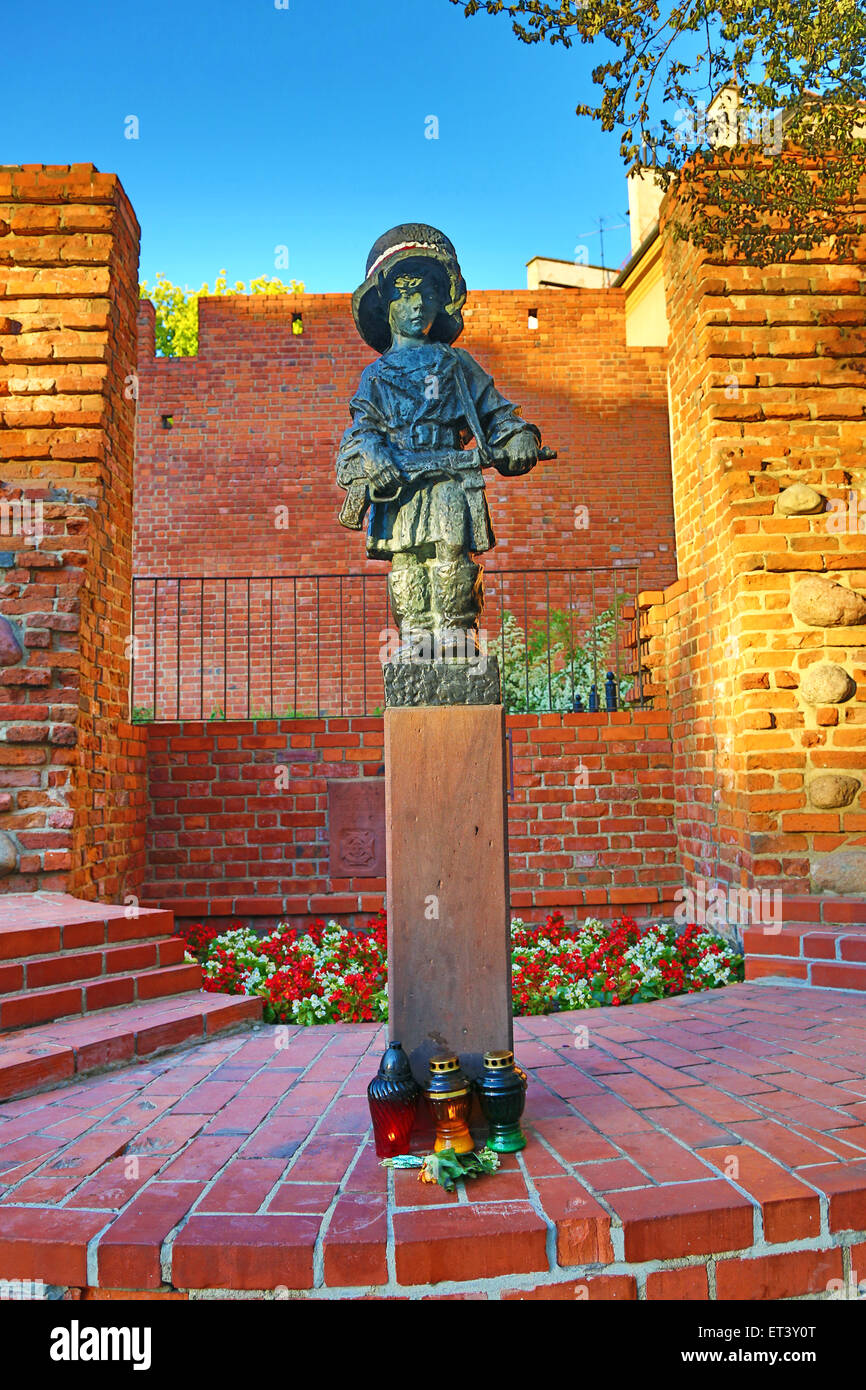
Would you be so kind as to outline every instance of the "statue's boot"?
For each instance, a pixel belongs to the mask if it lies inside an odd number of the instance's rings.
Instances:
[[[394,659],[404,660],[413,657],[430,660],[432,644],[431,633],[433,622],[430,606],[430,585],[428,571],[423,562],[410,565],[392,568],[388,581],[390,605],[394,619],[400,631],[400,647]]]
[[[466,556],[453,560],[432,562],[430,566],[430,591],[437,650],[445,659],[474,656],[478,649],[478,619],[483,610],[483,577],[481,568]]]

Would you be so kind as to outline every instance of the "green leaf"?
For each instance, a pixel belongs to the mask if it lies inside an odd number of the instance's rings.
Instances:
[[[381,1166],[395,1168],[420,1168],[425,1170],[428,1180],[436,1181],[447,1191],[454,1191],[457,1182],[463,1179],[476,1177],[484,1173],[493,1173],[499,1168],[499,1155],[485,1146],[481,1151],[458,1155],[452,1147],[425,1156],[407,1155],[381,1160]]]

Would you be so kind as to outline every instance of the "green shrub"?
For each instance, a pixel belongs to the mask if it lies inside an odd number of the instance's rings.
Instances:
[[[549,622],[537,623],[526,635],[512,612],[503,611],[501,636],[490,644],[490,651],[500,658],[503,703],[507,713],[568,712],[573,711],[575,696],[581,696],[584,709],[588,708],[591,685],[597,681],[600,707],[604,707],[604,683],[608,669],[616,669],[615,646],[619,609],[626,598],[622,597],[595,617],[581,643],[574,632],[574,617],[565,610],[551,608]],[[631,676],[621,676],[618,683],[618,708],[628,708],[634,684]]]

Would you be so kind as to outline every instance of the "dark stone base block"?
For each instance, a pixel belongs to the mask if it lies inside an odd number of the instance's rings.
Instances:
[[[390,662],[384,665],[384,680],[387,707],[426,706],[462,706],[499,705],[501,701],[499,664],[496,657],[488,654],[479,657],[425,661],[414,659]]]

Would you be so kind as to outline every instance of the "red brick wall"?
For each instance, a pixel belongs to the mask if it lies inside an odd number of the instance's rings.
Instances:
[[[838,534],[828,527],[828,511],[786,516],[779,511],[780,494],[795,482],[813,487],[824,508],[856,491],[866,501],[866,303],[862,262],[840,265],[826,248],[804,253],[788,265],[763,268],[707,256],[665,234],[664,258],[672,345],[670,366],[674,487],[679,578],[648,612],[651,656],[671,702],[680,851],[685,875],[738,884],[777,886],[791,896],[810,892],[810,879],[833,851],[855,852],[848,891],[866,895],[866,623],[828,625],[803,621],[795,611],[795,596],[803,580],[818,575],[866,598],[866,542],[860,533]],[[856,686],[851,699],[822,707],[804,699],[802,680],[816,662],[842,665]],[[830,771],[859,777],[861,788],[848,808],[818,809],[810,795],[811,778]]]
[[[137,429],[135,565],[137,574],[277,574],[386,568],[364,558],[363,538],[336,523],[343,496],[334,481],[334,456],[361,371],[374,356],[354,330],[348,294],[211,298],[200,303],[199,356],[184,360],[153,359],[149,306],[141,306],[140,394]],[[613,563],[638,560],[645,585],[661,585],[675,579],[666,392],[666,350],[625,347],[624,292],[611,291],[487,291],[470,293],[461,345],[473,353],[560,455],[522,480],[488,479],[488,492],[498,543],[494,562],[498,568]],[[275,508],[289,507],[291,530],[275,530]],[[589,507],[589,530],[575,530],[574,508]],[[292,334],[292,316],[303,314],[304,334]],[[538,313],[538,330],[527,329],[530,308]],[[160,424],[166,414],[174,415],[171,431]]]
[[[151,812],[148,823],[145,902],[174,909],[180,918],[259,919],[260,923],[325,915],[350,921],[383,905],[385,880],[328,878],[327,779],[383,776],[383,720],[348,719],[162,724],[147,728]],[[674,890],[680,881],[673,821],[673,763],[667,715],[659,710],[612,714],[511,716],[508,720],[513,745],[514,799],[508,802],[512,909],[535,919],[558,907],[570,918],[629,911],[638,917],[672,911]],[[288,768],[287,786],[277,789],[277,768]]]
[[[677,860],[673,792],[673,758],[668,715],[664,710],[636,710],[612,713],[519,715],[508,716],[514,756],[514,800],[509,803],[509,844],[512,904],[521,910],[560,907],[568,916],[595,913],[606,905],[638,916],[672,910],[673,895],[682,878]]]
[[[115,898],[137,888],[143,860],[144,761],[141,733],[128,725],[132,477],[134,403],[125,387],[134,370],[139,227],[118,179],[87,166],[34,166],[0,170],[0,400],[3,416],[0,500],[9,504],[6,534],[0,534],[0,614],[12,626],[21,656],[0,667],[0,828],[10,836],[17,854],[17,871],[0,880],[0,891],[66,889],[85,897]],[[15,521],[42,513],[43,539]]]

